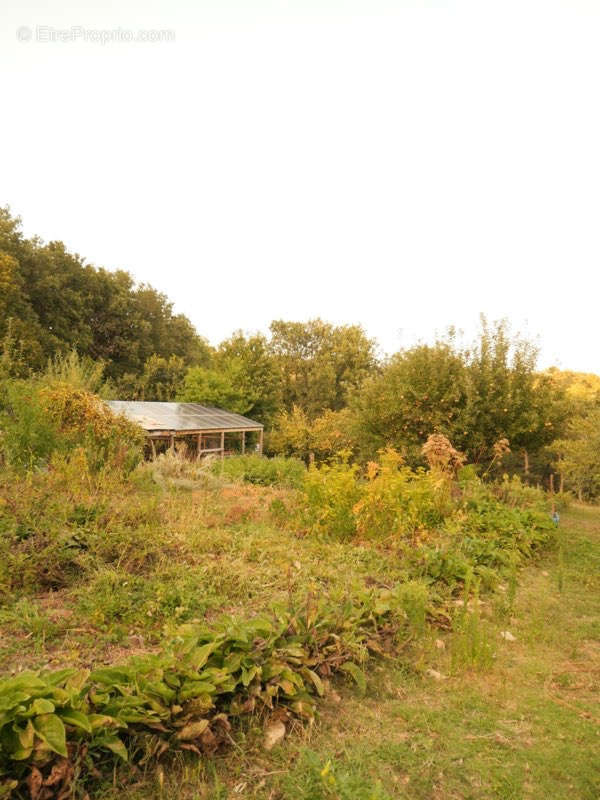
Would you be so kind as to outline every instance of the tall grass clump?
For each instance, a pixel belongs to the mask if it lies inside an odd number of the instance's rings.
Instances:
[[[223,460],[214,462],[212,468],[215,473],[233,481],[241,481],[264,486],[277,486],[285,488],[300,489],[304,484],[306,469],[302,461],[296,458],[276,457],[269,458],[255,454],[231,456]]]

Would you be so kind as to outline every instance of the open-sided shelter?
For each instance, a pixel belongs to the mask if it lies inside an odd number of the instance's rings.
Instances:
[[[184,440],[196,450],[198,456],[210,453],[219,454],[223,457],[226,452],[226,437],[233,435],[239,438],[241,452],[245,453],[247,444],[247,434],[251,434],[255,442],[254,449],[261,453],[263,448],[263,425],[243,416],[222,409],[190,403],[135,401],[109,401],[108,405],[114,413],[123,414],[138,424],[145,430],[155,456],[157,443],[165,442],[172,448],[177,440]]]

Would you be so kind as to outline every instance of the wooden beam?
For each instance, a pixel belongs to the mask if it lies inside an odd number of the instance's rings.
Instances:
[[[241,450],[242,454],[245,454],[246,444],[246,432],[242,430],[241,439]]]
[[[261,454],[262,456],[263,451],[264,431],[265,430],[261,429],[259,435],[259,454]]]
[[[155,441],[152,437],[150,440],[151,444],[152,456],[152,461],[156,460],[156,448]]]
[[[162,431],[146,431],[148,438],[163,439],[168,439],[172,436],[180,437],[196,435],[200,434],[218,436],[223,432],[228,433],[256,432],[260,433],[263,429],[259,427],[254,427],[250,428],[224,429],[196,429],[192,430]]]
[[[221,433],[221,449],[220,447],[221,453],[221,459],[222,461],[224,457],[225,447],[225,433],[223,430]]]

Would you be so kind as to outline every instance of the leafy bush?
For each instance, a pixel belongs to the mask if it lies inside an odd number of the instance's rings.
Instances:
[[[398,548],[398,555],[406,565],[409,575],[428,577],[433,581],[456,587],[472,570],[487,584],[493,583],[498,571],[510,570],[513,565],[530,556],[553,536],[553,529],[543,493],[522,485],[517,479],[498,486],[484,484],[472,469],[462,468],[457,483],[446,470],[434,468],[429,471],[405,467],[399,454],[392,450],[382,452],[379,463],[370,462],[363,477],[357,467],[342,460],[330,466],[313,467],[308,471],[304,492],[306,508],[304,519],[313,532],[344,540],[356,538],[383,541]],[[511,503],[502,502],[498,495]]]
[[[9,594],[19,588],[36,591],[42,588],[56,589],[69,585],[79,576],[95,569],[99,564],[118,560],[131,568],[144,560],[149,544],[148,529],[156,524],[156,506],[158,501],[154,487],[145,488],[132,478],[125,477],[110,465],[99,470],[92,469],[88,453],[81,447],[67,454],[53,453],[46,470],[33,472],[19,478],[6,469],[0,472],[0,593]],[[162,548],[167,547],[163,537]]]
[[[321,467],[311,466],[306,475],[304,491],[306,506],[304,517],[305,521],[314,532],[322,533],[340,540],[350,540],[356,533],[356,522],[354,510],[361,497],[361,487],[358,482],[359,466],[350,464],[343,456],[330,465],[324,463]]]
[[[339,671],[352,677],[362,689],[366,681],[358,664],[370,649],[380,652],[408,618],[397,591],[368,592],[335,608],[309,600],[300,608],[242,622],[228,618],[215,628],[187,626],[176,629],[160,655],[146,655],[121,666],[100,668],[92,672],[71,670],[28,672],[0,681],[0,793],[5,797],[15,790],[22,797],[27,788],[31,797],[69,796],[76,774],[86,782],[114,759],[149,762],[174,749],[211,753],[226,740],[233,718],[283,705],[288,716],[314,717],[316,697],[325,694],[324,679]]]
[[[75,388],[68,383],[31,378],[27,380],[5,380],[0,388],[0,420],[2,431],[1,447],[7,465],[19,469],[33,469],[47,465],[53,453],[66,453],[83,446],[87,451],[93,468],[98,469],[109,463],[116,469],[129,471],[141,460],[144,435],[142,430],[123,416],[114,415],[98,397],[84,389]]]
[[[306,471],[304,464],[299,459],[280,457],[268,458],[255,454],[228,457],[221,462],[214,462],[212,468],[215,473],[228,478],[233,481],[237,480],[259,485],[278,486],[297,489],[303,487]]]

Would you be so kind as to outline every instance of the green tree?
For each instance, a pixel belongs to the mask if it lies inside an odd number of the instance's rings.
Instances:
[[[519,335],[512,335],[505,320],[490,325],[482,317],[482,328],[477,340],[469,347],[459,346],[453,329],[435,345],[419,345],[394,355],[378,375],[369,378],[353,400],[361,432],[361,450],[371,457],[382,447],[391,446],[402,450],[414,464],[421,460],[420,449],[431,433],[443,434],[475,464],[492,459],[494,443],[507,438],[514,453],[518,452],[527,465],[530,453],[540,453],[560,432],[567,413],[563,393],[544,375],[536,372],[537,348]]]
[[[198,403],[206,406],[220,408],[243,415],[249,414],[253,405],[253,399],[245,395],[241,387],[240,378],[243,368],[239,361],[231,360],[226,365],[216,369],[201,367],[190,367],[185,376],[183,386],[177,396],[178,401]]]
[[[174,401],[183,387],[187,368],[182,357],[174,355],[168,358],[153,354],[146,361],[141,375],[129,373],[123,376],[117,383],[116,394],[122,399],[168,402]]]
[[[280,374],[283,407],[289,411],[295,406],[301,408],[311,417],[315,417],[326,409],[339,410],[346,405],[349,397],[376,368],[375,342],[368,338],[361,327],[356,325],[334,326],[319,319],[315,319],[305,323],[297,322],[273,321],[270,326],[271,334],[270,347]]]
[[[213,358],[213,368],[217,370],[221,369],[235,375],[237,391],[249,401],[248,414],[254,419],[267,425],[280,408],[281,400],[281,388],[280,377],[275,360],[270,351],[267,339],[261,334],[247,336],[238,331],[220,344]]]
[[[567,436],[554,442],[551,448],[557,456],[556,467],[563,476],[565,481],[565,487],[575,492],[581,500],[594,500],[600,496],[600,407],[596,407],[586,415],[573,417],[567,428]]]
[[[118,380],[126,374],[141,375],[148,360],[153,354],[166,359],[175,356],[182,358],[186,365],[209,363],[210,348],[184,316],[173,313],[172,305],[164,295],[147,285],[136,286],[130,274],[121,270],[112,272],[86,264],[81,257],[68,251],[62,242],[44,243],[37,238],[25,239],[20,230],[20,221],[5,208],[0,210],[0,339],[6,335],[10,321],[12,339],[33,370],[42,370],[49,359],[76,349],[79,354],[104,363],[107,377]]]
[[[362,388],[353,398],[352,406],[356,414],[362,452],[365,457],[374,457],[378,450],[390,446],[400,449],[414,462],[421,461],[421,448],[431,432],[443,433],[462,448],[467,434],[464,421],[467,402],[467,366],[461,354],[454,349],[452,341],[427,345],[420,345],[396,354],[386,363],[381,372],[367,379]]]

